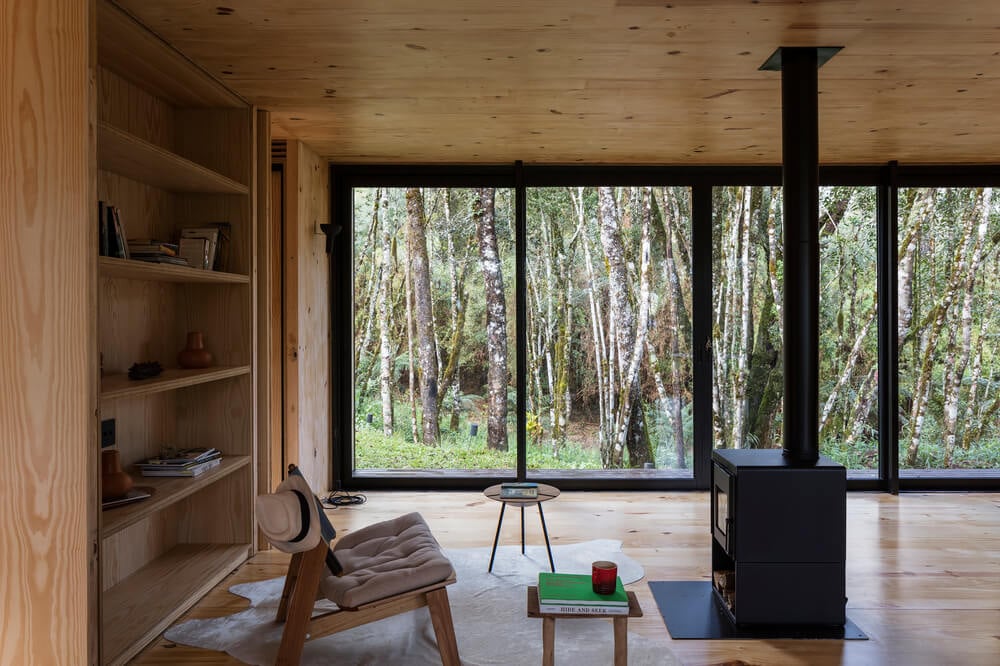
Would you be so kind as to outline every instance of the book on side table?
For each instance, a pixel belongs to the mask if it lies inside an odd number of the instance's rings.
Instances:
[[[500,499],[536,499],[538,496],[538,484],[534,482],[507,482],[501,484],[500,495]]]
[[[538,582],[539,612],[544,613],[571,614],[582,614],[629,615],[629,600],[620,577],[616,578],[615,592],[608,595],[594,593],[590,574],[567,574],[540,572]]]

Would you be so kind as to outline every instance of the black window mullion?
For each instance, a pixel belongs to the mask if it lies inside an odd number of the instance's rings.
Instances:
[[[897,164],[890,161],[884,179],[877,189],[877,272],[878,332],[878,366],[879,478],[883,488],[894,495],[899,493],[898,442],[899,421],[898,380],[898,318],[897,305],[898,273],[898,203]]]
[[[515,164],[515,279],[516,371],[516,470],[517,480],[524,481],[527,473],[526,458],[526,429],[527,365],[526,264],[527,225],[526,216],[526,189],[522,162],[518,160]]]
[[[712,186],[707,183],[692,186],[692,294],[693,414],[693,455],[694,481],[697,488],[708,489],[710,481],[710,462],[713,445],[712,424],[712,353],[711,342],[712,320]]]

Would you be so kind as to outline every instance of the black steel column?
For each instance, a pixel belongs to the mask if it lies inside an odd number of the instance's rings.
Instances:
[[[818,345],[819,261],[818,220],[818,75],[815,48],[782,48],[782,128],[784,255],[784,332],[783,347],[784,371],[783,448],[785,456],[796,463],[809,464],[818,460]]]
[[[897,162],[890,162],[887,167],[885,180],[878,188],[877,211],[877,240],[878,366],[879,476],[886,490],[893,494],[899,493],[898,455],[899,409],[897,368],[898,358],[898,273],[898,209]]]
[[[782,73],[782,130],[784,250],[784,314],[783,364],[784,368],[783,448],[786,459],[793,464],[813,465],[819,458],[818,427],[818,330],[819,308],[818,170],[818,68],[825,60],[817,47],[783,47],[778,49],[761,69],[779,69]]]
[[[526,477],[526,416],[527,376],[527,324],[526,303],[527,295],[526,272],[526,246],[527,242],[526,225],[526,189],[524,175],[523,162],[519,160],[514,163],[515,185],[515,293],[516,395],[516,480],[523,481]]]
[[[713,411],[712,358],[712,225],[713,221],[712,184],[698,184],[691,187],[692,207],[692,251],[694,259],[692,270],[692,285],[694,309],[692,314],[693,392],[693,470],[696,487],[707,490],[711,483],[711,457],[714,444],[712,427]]]

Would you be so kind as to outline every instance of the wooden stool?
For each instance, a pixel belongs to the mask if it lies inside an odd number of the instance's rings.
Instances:
[[[554,666],[554,651],[555,619],[560,618],[566,619],[579,618],[604,618],[613,620],[614,644],[614,666],[627,666],[628,643],[627,638],[627,621],[629,617],[642,617],[643,613],[633,592],[628,591],[629,611],[627,615],[589,614],[569,614],[543,613],[539,611],[539,600],[536,586],[529,586],[527,592],[527,617],[535,617],[543,619],[542,631],[543,635],[543,666]]]

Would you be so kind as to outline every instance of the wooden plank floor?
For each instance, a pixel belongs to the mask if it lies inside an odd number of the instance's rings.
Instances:
[[[671,647],[683,664],[824,665],[829,664],[1000,665],[1000,494],[972,493],[883,494],[851,493],[848,499],[848,548],[847,571],[848,615],[872,639],[868,641],[789,640],[747,641],[672,641]],[[567,492],[544,507],[552,543],[573,543],[596,537],[622,540],[625,552],[646,567],[646,579],[632,585],[646,615],[629,623],[629,630],[652,636],[667,635],[646,582],[653,580],[708,580],[709,571],[708,493],[602,492]],[[499,505],[474,492],[372,492],[364,505],[327,511],[341,535],[366,524],[420,509],[443,546],[456,548],[491,546]],[[245,607],[245,601],[226,591],[231,584],[283,575],[287,559],[281,554],[263,551],[204,598],[186,617],[207,617],[228,614]],[[222,653],[173,645],[160,638],[133,662],[139,664],[240,664]],[[519,520],[506,520],[500,543],[517,543]],[[540,529],[527,509],[528,543],[541,543]]]

